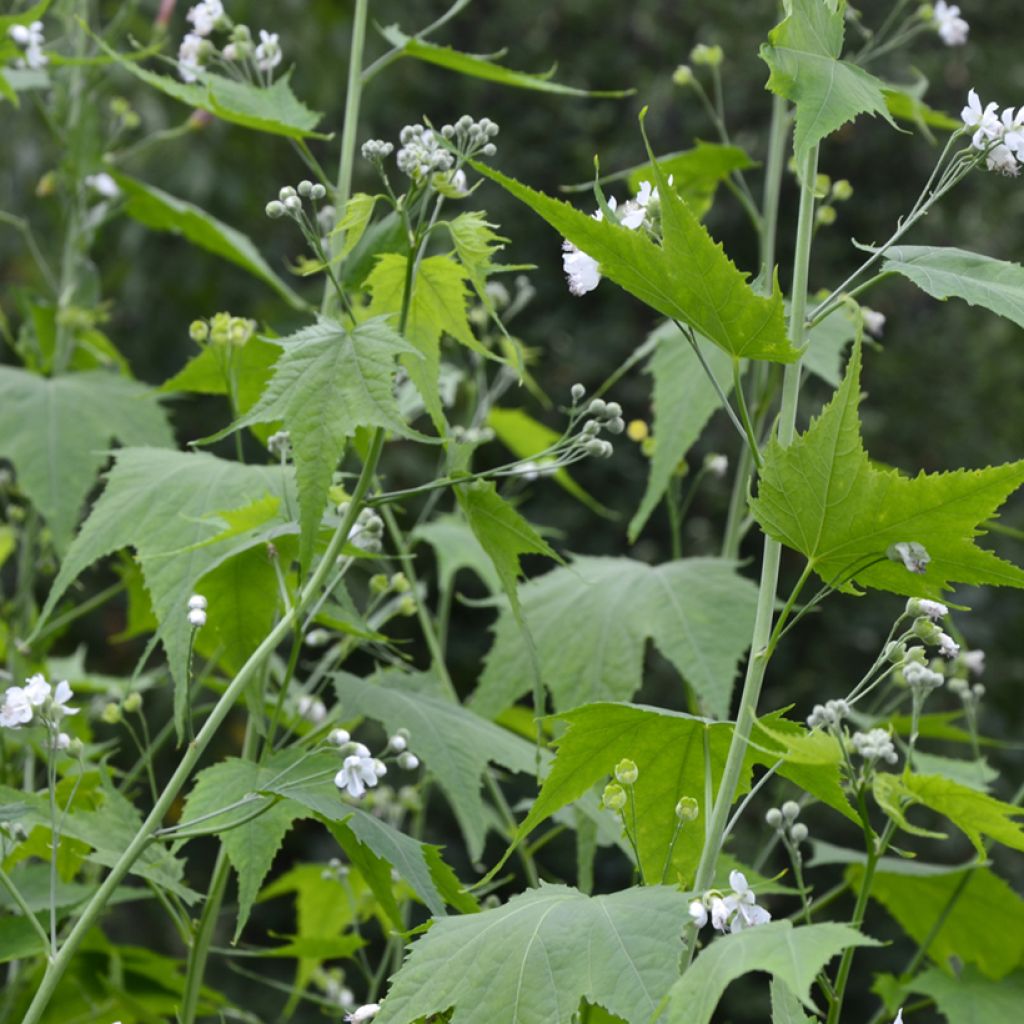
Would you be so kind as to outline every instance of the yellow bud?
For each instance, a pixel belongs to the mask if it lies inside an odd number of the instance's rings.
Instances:
[[[688,65],[680,64],[675,70],[672,75],[672,80],[674,84],[682,88],[689,87],[693,82],[694,77],[692,69]]]
[[[105,705],[101,714],[102,721],[108,724],[113,725],[118,724],[122,719],[121,707],[116,703],[111,702]]]
[[[626,428],[627,437],[631,440],[638,443],[643,441],[649,437],[649,429],[647,424],[644,420],[638,419],[634,419],[629,422]]]

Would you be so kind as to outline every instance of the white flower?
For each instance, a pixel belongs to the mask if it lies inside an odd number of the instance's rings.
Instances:
[[[933,22],[940,37],[947,46],[963,45],[967,41],[969,29],[969,23],[960,16],[960,8],[955,5],[949,5],[943,0],[937,0],[934,6],[933,15]]]
[[[205,625],[207,618],[206,611],[200,608],[192,608],[188,610],[187,616],[189,624],[196,629],[200,628]]]
[[[15,729],[31,721],[33,714],[33,707],[24,688],[15,686],[7,689],[4,696],[4,701],[0,709],[0,727]]]
[[[980,675],[984,672],[985,662],[985,652],[980,649],[962,653],[960,656],[961,661],[971,674]]]
[[[376,1003],[364,1004],[345,1016],[344,1020],[350,1024],[363,1024],[363,1022],[371,1020],[380,1010],[380,1005]]]
[[[861,313],[864,326],[868,333],[875,337],[881,337],[884,330],[886,319],[885,315],[868,307],[861,307]]]
[[[192,23],[195,34],[204,37],[210,35],[217,23],[224,16],[224,9],[221,0],[205,0],[191,8],[186,14],[186,20]]]
[[[283,56],[279,43],[279,37],[277,33],[269,33],[261,28],[259,32],[260,43],[255,50],[254,56],[257,67],[260,71],[269,72],[281,63]]]
[[[96,174],[88,175],[84,179],[84,184],[105,198],[117,198],[120,194],[120,189],[112,176],[106,172],[101,172]]]
[[[1000,119],[996,112],[997,106],[996,102],[991,102],[983,109],[979,98],[975,90],[971,89],[968,94],[968,102],[961,112],[962,121],[966,127],[976,129],[972,141],[975,148],[984,149],[989,142],[1000,134],[1002,127]]]
[[[55,748],[58,750],[66,750],[70,745],[70,736],[64,732],[59,732],[55,741]]]
[[[28,26],[20,24],[14,24],[8,30],[8,35],[16,45],[24,49],[29,46],[32,38],[31,32]]]
[[[51,689],[50,685],[41,674],[36,674],[26,680],[25,693],[26,697],[31,704],[36,707],[42,706],[51,693]]]
[[[768,922],[772,919],[770,913],[762,907],[757,907],[755,893],[750,889],[744,874],[737,870],[733,870],[730,874],[729,880],[734,892],[732,896],[726,898],[725,902],[732,907],[735,912],[730,925],[730,931],[734,933],[748,927],[754,927]]]
[[[734,908],[727,903],[726,900],[719,896],[713,896],[710,902],[711,918],[712,925],[716,930],[724,932],[727,926],[728,920]]]
[[[595,289],[600,281],[601,275],[597,261],[566,240],[563,244],[563,270],[566,276],[570,293],[575,296],[581,296]]]
[[[63,717],[78,714],[80,709],[71,708],[66,705],[73,695],[70,685],[65,679],[57,683],[53,696],[51,711],[54,721],[59,722]]]
[[[204,69],[202,57],[204,40],[202,36],[194,33],[184,35],[178,53],[178,73],[184,82],[193,82],[197,80],[198,76]]]
[[[16,62],[16,67],[27,67],[31,69],[42,69],[48,62],[48,58],[41,48],[45,42],[42,21],[35,21],[27,25],[12,25],[8,30],[8,34],[12,41],[24,51],[24,56]]]
[[[368,756],[361,756],[358,752],[345,757],[342,769],[335,775],[335,785],[340,789],[345,789],[352,798],[359,799],[364,795],[367,788],[371,788],[377,784],[378,780],[377,768],[381,762]],[[366,750],[365,746],[360,749]]]
[[[1016,177],[1020,170],[1016,159],[1010,148],[1003,143],[999,143],[986,153],[986,165],[989,170],[1008,176]]]
[[[944,657],[949,658],[955,657],[960,652],[960,645],[953,640],[947,633],[941,632],[939,640],[939,654]]]
[[[691,919],[698,929],[702,928],[708,923],[708,912],[702,900],[696,899],[690,902],[688,910]]]
[[[949,613],[948,607],[940,602],[919,598],[910,598],[907,603],[906,614],[913,616],[925,616],[935,621],[942,619]]]
[[[323,722],[327,715],[327,709],[323,702],[318,698],[308,695],[303,695],[299,697],[297,704],[298,713],[313,724],[317,725]]]

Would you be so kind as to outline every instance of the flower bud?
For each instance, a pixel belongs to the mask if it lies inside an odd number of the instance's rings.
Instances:
[[[830,226],[835,223],[837,216],[835,208],[829,205],[825,205],[818,208],[815,215],[818,224],[825,227]]]
[[[678,821],[682,823],[693,822],[699,815],[699,803],[695,798],[688,796],[683,796],[677,802],[675,809],[675,814]]]
[[[815,178],[814,187],[815,198],[822,198],[827,195],[831,187],[831,178],[826,174],[822,173],[818,173]]]
[[[693,64],[700,66],[717,67],[722,63],[724,56],[723,50],[720,46],[716,45],[709,46],[704,44],[698,44],[690,51],[690,58]]]
[[[401,594],[408,593],[411,588],[411,584],[403,572],[397,572],[391,576],[390,584],[391,588],[397,593]]]
[[[884,656],[886,660],[893,664],[898,665],[902,664],[906,657],[907,653],[907,645],[903,642],[890,641],[886,646],[884,650]]]
[[[109,702],[104,707],[100,716],[103,722],[110,725],[118,724],[122,719],[122,713],[121,708],[117,703]]]
[[[298,185],[296,190],[299,196],[305,198],[310,198],[313,187],[313,183],[307,179],[303,179]]]
[[[790,837],[794,843],[799,844],[806,841],[809,834],[809,830],[805,824],[798,822],[790,828]]]
[[[123,705],[124,710],[129,713],[136,713],[141,710],[143,703],[142,695],[138,691],[133,691],[124,698]]]
[[[944,634],[939,626],[927,617],[921,616],[915,620],[912,629],[913,633],[925,643],[929,645],[937,645],[941,643],[941,639]]]
[[[419,767],[420,763],[419,758],[414,754],[406,750],[398,756],[397,761],[401,769],[408,771],[412,771]]]
[[[84,745],[81,739],[75,737],[70,739],[66,749],[70,757],[81,757],[84,750]]]
[[[694,75],[690,66],[683,64],[679,64],[676,68],[672,75],[672,83],[681,88],[686,88],[692,85],[694,79]]]
[[[782,814],[787,821],[791,822],[796,820],[800,813],[800,806],[794,801],[790,800],[783,803],[781,810]]]
[[[613,401],[607,403],[605,407],[604,414],[607,418],[611,419],[622,416],[623,411],[621,405],[617,402]]]
[[[328,734],[327,741],[332,744],[340,747],[350,742],[351,738],[349,731],[340,728],[334,728]]]
[[[854,193],[853,185],[846,179],[839,179],[834,182],[832,186],[832,198],[836,201],[845,201],[850,199]]]
[[[294,198],[297,194],[296,189],[290,186],[280,188],[278,198],[283,203],[290,198]]]
[[[405,617],[411,617],[417,614],[417,607],[415,599],[410,596],[406,596],[400,601],[398,608],[399,614]]]
[[[302,208],[302,203],[299,197],[294,195],[284,200],[284,204],[286,211],[295,214],[299,213]]]
[[[767,824],[771,827],[777,829],[782,825],[783,817],[782,813],[779,808],[772,807],[766,812],[765,819]]]
[[[614,772],[616,781],[624,785],[632,785],[637,781],[638,775],[638,769],[635,763],[627,758],[623,758],[616,766]]]
[[[318,201],[323,200],[326,196],[326,190],[325,186],[319,183],[314,183],[310,191],[310,198],[314,201]]]
[[[374,574],[369,581],[369,587],[372,593],[377,594],[384,594],[389,588],[389,584],[388,577],[384,574]]]
[[[406,750],[408,743],[406,736],[396,734],[389,737],[387,748],[388,750],[397,754]]]
[[[206,612],[200,608],[193,608],[188,611],[188,622],[193,629],[199,629],[205,625],[207,617]]]
[[[606,415],[607,405],[601,398],[594,398],[588,406],[588,412],[590,415],[603,418]]]
[[[266,216],[272,219],[278,219],[286,214],[284,203],[278,200],[272,200],[266,204],[265,209]]]
[[[608,420],[605,425],[605,429],[612,435],[618,435],[623,433],[625,429],[625,423],[621,416],[617,416]]]
[[[620,784],[612,782],[605,786],[602,796],[602,805],[607,809],[614,811],[621,811],[625,806],[627,802],[627,794]]]
[[[577,404],[582,401],[586,394],[586,387],[581,383],[576,383],[572,385],[571,392],[571,397],[574,404]]]
[[[209,328],[206,322],[202,320],[194,320],[189,327],[189,336],[194,342],[201,343],[206,341],[209,336]]]

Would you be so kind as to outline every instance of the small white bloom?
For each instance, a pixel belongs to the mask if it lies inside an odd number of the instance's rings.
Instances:
[[[12,41],[24,51],[24,56],[15,63],[15,67],[25,67],[36,70],[45,67],[48,62],[48,58],[41,48],[45,42],[42,21],[35,21],[27,25],[12,25],[8,30],[8,34]]]
[[[16,729],[22,725],[30,722],[33,715],[33,706],[24,688],[15,686],[7,689],[4,696],[4,701],[0,709],[0,726],[7,728]]]
[[[719,896],[712,897],[710,905],[712,926],[719,931],[723,932],[727,929],[728,920],[734,909],[726,900]]]
[[[945,0],[936,0],[933,11],[933,23],[942,41],[948,46],[956,46],[965,44],[968,38],[969,26],[968,22],[960,16],[960,6],[946,4]]]
[[[16,24],[9,27],[8,31],[8,35],[16,45],[22,48],[26,48],[30,45],[31,37],[30,29],[26,25]]]
[[[108,172],[100,172],[96,174],[88,175],[84,178],[84,184],[105,198],[115,198],[119,196],[121,191],[114,178]]]
[[[188,603],[188,609],[193,610],[197,609],[205,611],[208,606],[207,600],[202,594],[194,594],[190,596]]]
[[[182,80],[189,83],[196,81],[199,75],[205,69],[202,58],[204,40],[202,36],[194,33],[189,33],[184,36],[179,47],[178,56],[178,73]]]
[[[203,627],[206,623],[207,619],[206,611],[200,608],[193,608],[188,610],[187,616],[189,624],[196,629]]]
[[[727,456],[723,454],[711,454],[705,460],[704,465],[710,475],[718,479],[723,479],[728,471],[729,460]]]
[[[404,751],[397,759],[399,765],[403,770],[412,771],[418,768],[420,764],[419,758],[414,754],[408,751]]]
[[[1013,152],[1004,143],[999,143],[986,153],[986,165],[988,169],[1007,176],[1016,177],[1019,172],[1019,166]]]
[[[985,662],[985,652],[979,648],[971,651],[965,652],[960,655],[961,660],[970,673],[976,675],[980,675],[984,672]]]
[[[865,307],[861,307],[861,311],[864,327],[871,335],[877,338],[882,336],[886,320],[885,315],[875,310]]]
[[[461,194],[466,194],[468,190],[467,179],[466,175],[463,169],[459,168],[453,172],[449,183]]]
[[[380,1011],[380,1005],[376,1003],[364,1004],[345,1016],[344,1020],[350,1024],[361,1024],[372,1019]]]
[[[581,296],[595,289],[600,282],[601,276],[598,262],[568,241],[563,241],[563,270],[566,276],[570,293],[575,296]]]
[[[41,674],[36,674],[26,680],[25,693],[26,697],[31,704],[36,707],[42,706],[46,700],[50,697],[51,689],[50,685]]]
[[[906,614],[913,616],[926,616],[934,621],[938,621],[948,615],[949,611],[948,607],[941,602],[920,598],[910,598],[907,603]]]
[[[939,654],[944,657],[949,658],[956,657],[960,650],[960,645],[953,640],[954,639],[942,631],[939,641]]]
[[[703,928],[707,923],[709,918],[707,909],[702,900],[696,899],[690,902],[688,910],[691,919],[698,929]]]
[[[978,149],[984,149],[989,141],[995,138],[1000,134],[1002,126],[1000,119],[997,113],[997,105],[994,101],[982,108],[980,100],[975,90],[971,89],[968,94],[968,102],[961,112],[962,121],[966,127],[976,129],[971,143]]]
[[[387,746],[389,751],[396,753],[400,753],[406,750],[408,746],[408,742],[404,735],[397,733],[389,738]]]
[[[70,745],[71,740],[69,735],[64,732],[59,732],[55,741],[55,748],[58,750],[66,750]]]
[[[339,747],[349,742],[351,738],[349,731],[339,728],[335,728],[328,733],[327,740],[330,743],[339,746]]]
[[[298,712],[301,716],[315,725],[322,723],[327,715],[327,709],[323,702],[318,698],[305,694],[299,697],[297,704]]]
[[[858,732],[853,735],[852,740],[855,750],[866,760],[873,761],[881,759],[894,764],[899,759],[890,736],[884,729],[875,728],[865,732]]]
[[[186,20],[192,23],[195,34],[204,37],[210,35],[217,23],[224,16],[224,9],[221,0],[205,0],[191,8],[186,14]]]
[[[335,785],[340,789],[345,789],[352,798],[358,799],[365,795],[366,789],[377,785],[378,779],[377,766],[379,762],[372,758],[354,753],[345,758],[342,769],[335,775]]]
[[[69,700],[74,696],[69,683],[65,680],[58,682],[54,691],[51,709],[52,716],[58,723],[63,717],[78,714],[80,709],[68,707]]]
[[[283,56],[279,42],[279,37],[277,33],[269,33],[261,29],[259,33],[261,43],[256,47],[254,55],[256,65],[260,71],[267,72],[271,71],[281,63]]]

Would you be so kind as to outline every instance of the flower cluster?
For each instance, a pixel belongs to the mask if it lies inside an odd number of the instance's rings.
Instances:
[[[850,706],[845,700],[829,700],[824,705],[816,703],[807,719],[808,727],[812,729],[819,728],[827,728],[839,725],[843,719],[850,715]]]
[[[743,873],[734,869],[728,877],[733,893],[723,896],[718,890],[710,890],[701,898],[692,901],[689,906],[690,917],[698,929],[704,927],[709,921],[717,931],[736,933],[746,928],[768,923],[772,915],[765,909],[757,905],[755,894],[750,888]]]
[[[191,339],[201,345],[208,342],[219,347],[242,347],[255,335],[257,324],[255,320],[234,315],[228,312],[220,312],[212,316],[209,320],[197,319],[189,325],[189,334]]]
[[[23,56],[16,61],[15,67],[37,70],[47,66],[48,58],[42,48],[45,42],[42,22],[37,20],[27,25],[21,24],[11,25],[8,30],[8,35],[11,39],[23,52]]]
[[[355,522],[348,533],[347,541],[355,547],[370,554],[375,554],[381,552],[384,521],[370,508],[363,508],[359,513]],[[344,502],[337,507],[339,516],[345,516],[349,508],[349,502]]]
[[[346,730],[338,728],[331,731],[328,736],[328,742],[340,749],[344,756],[342,767],[335,776],[335,785],[354,799],[361,799],[369,788],[374,788],[387,773],[387,766],[382,758],[374,757],[364,744],[353,741]],[[389,737],[383,756],[393,758],[401,769],[411,771],[419,767],[419,758],[408,749],[408,731],[401,729]]]
[[[643,228],[653,232],[658,224],[660,208],[659,190],[646,181],[642,181],[636,195],[624,203],[620,210],[616,197],[609,197],[607,207],[613,214],[619,226],[632,230]],[[581,296],[595,289],[600,282],[601,274],[598,262],[567,240],[562,243],[563,253],[563,268],[571,295]],[[591,216],[598,221],[604,221],[604,210],[600,208]],[[670,176],[668,184],[673,184]]]
[[[59,726],[64,717],[77,714],[79,710],[67,706],[74,693],[66,680],[58,682],[54,688],[41,674],[35,674],[26,680],[26,686],[13,686],[6,689],[0,711],[0,727],[16,730],[23,726],[37,722],[46,726],[54,733],[54,744],[57,749],[67,749],[71,742],[68,734],[59,731]]]
[[[968,103],[960,112],[965,128],[973,129],[972,144],[975,149],[984,153],[988,169],[1010,176],[1017,176],[1020,170],[1019,162],[1024,161],[1024,107],[1019,108],[1007,107],[999,115],[997,102],[991,102],[983,107],[976,91],[972,88],[968,94]]]
[[[882,760],[894,765],[897,761],[898,756],[891,738],[886,730],[879,728],[875,728],[865,732],[855,732],[852,737],[852,744],[857,753],[867,761],[873,763]]]
[[[809,831],[806,825],[796,820],[800,813],[800,806],[794,801],[788,800],[779,808],[770,808],[766,813],[765,817],[766,823],[777,831],[794,853],[798,855],[797,847],[808,839]]]
[[[233,24],[225,11],[222,0],[203,0],[186,12],[186,20],[192,24],[192,30],[183,37],[178,53],[178,74],[185,82],[194,82],[217,59],[229,73],[246,80],[250,69],[262,76],[269,76],[283,60],[278,34],[258,30],[259,42],[255,44],[250,28],[243,24]],[[217,29],[231,33],[229,40],[219,52],[210,37]]]
[[[948,4],[943,0],[937,0],[931,12],[931,23],[944,43],[948,46],[956,46],[966,44],[969,31],[969,24],[960,14],[960,6]]]
[[[206,624],[207,616],[207,600],[203,595],[197,594],[192,594],[189,599],[187,609],[187,616],[189,624],[193,629],[198,629],[202,627]]]
[[[436,132],[419,124],[403,126],[399,136],[401,145],[396,157],[398,168],[414,181],[419,181],[436,172],[447,172],[454,166],[455,156],[441,141]]]

